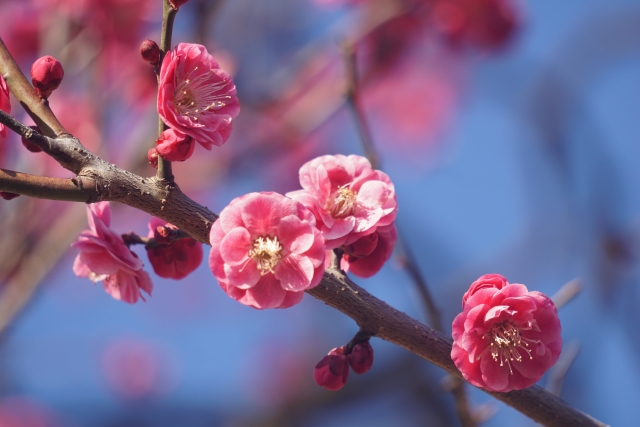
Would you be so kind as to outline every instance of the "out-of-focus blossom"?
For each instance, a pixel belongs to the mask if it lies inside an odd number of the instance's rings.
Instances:
[[[3,397],[0,401],[0,426],[5,427],[58,427],[62,425],[57,415],[50,409],[30,397],[22,396]]]
[[[181,43],[172,51],[166,54],[161,67],[158,97],[158,111],[164,122],[171,128],[189,136],[209,150],[215,145],[220,147],[229,138],[232,128],[231,122],[239,113],[240,109],[234,84],[230,76],[219,68],[218,64],[202,45]]]
[[[99,202],[87,206],[88,221],[90,229],[82,232],[72,246],[81,251],[74,261],[73,272],[80,277],[88,277],[95,282],[102,281],[106,292],[116,299],[131,303],[136,303],[140,297],[144,300],[141,291],[151,295],[153,285],[148,274],[142,269],[143,265],[136,255],[125,246],[122,237],[109,228],[110,224],[110,209],[109,202]]]
[[[463,309],[468,299],[472,296],[478,291],[482,289],[493,288],[499,290],[508,285],[509,283],[505,277],[499,274],[485,274],[471,284],[469,290],[463,295],[462,304]]]
[[[359,277],[366,278],[375,275],[391,257],[397,237],[397,232],[394,224],[382,227],[378,227],[376,231],[359,239],[351,244],[343,246],[344,252],[341,261],[341,268],[346,272],[350,272]]]
[[[436,28],[455,45],[466,44],[485,49],[495,49],[504,46],[512,37],[519,24],[520,20],[513,0],[439,0],[433,6],[431,13],[432,20]]]
[[[21,137],[21,141],[24,147],[29,151],[35,153],[41,152],[42,150],[41,148],[27,139],[23,137]],[[41,133],[41,130],[36,126],[29,126],[30,128],[36,132]]]
[[[11,112],[11,108],[8,85],[2,76],[0,76],[0,110],[8,114]],[[7,133],[6,126],[0,123],[0,137],[5,137]]]
[[[349,357],[345,353],[345,347],[340,347],[332,350],[314,367],[314,379],[318,385],[323,387],[331,391],[335,391],[340,389],[347,383],[349,372]]]
[[[260,309],[269,308],[284,308],[300,303],[305,290],[315,287],[321,280],[324,270],[324,240],[316,227],[314,215],[301,204],[276,193],[265,192],[248,194],[235,199],[220,213],[220,218],[213,224],[210,234],[211,251],[209,261],[211,270],[226,293],[243,304]]]
[[[0,197],[5,200],[11,200],[16,198],[20,196],[19,194],[9,192],[1,191],[0,192]]]
[[[102,355],[101,366],[107,382],[111,389],[121,396],[128,399],[139,399],[153,394],[159,386],[161,365],[159,351],[152,346],[143,342],[131,339],[123,339],[108,346]]]
[[[363,374],[371,369],[373,362],[374,358],[373,349],[368,341],[356,344],[353,348],[349,356],[349,363],[352,369],[358,374]]]
[[[288,193],[287,196],[299,201],[314,213],[318,227],[325,238],[327,250],[350,244],[364,236],[375,232],[378,227],[387,226],[394,221],[397,211],[397,204],[394,186],[386,174],[372,168],[368,160],[361,156],[325,155],[306,163],[299,169],[300,184],[304,189]]]
[[[479,289],[469,297],[464,306],[464,311],[453,320],[452,331],[454,341],[451,356],[456,366],[461,372],[464,378],[472,384],[490,391],[505,392],[526,388],[537,382],[548,369],[556,363],[561,351],[562,344],[560,323],[555,305],[546,295],[535,291],[529,292],[525,286],[520,284],[509,284],[500,289],[492,286]]]
[[[191,238],[184,238],[168,243],[164,243],[147,250],[149,260],[154,270],[160,277],[176,279],[176,280],[184,278],[196,269],[202,261],[203,255],[202,244]],[[159,228],[165,228],[177,230],[175,226],[153,216],[148,224],[149,230],[148,237],[162,242],[162,237],[159,233]]]
[[[333,7],[344,6],[355,5],[366,1],[368,0],[313,0],[313,2],[321,6],[326,7]]]
[[[161,51],[159,47],[155,41],[148,39],[142,42],[140,46],[140,53],[143,59],[151,64],[156,64],[159,60]]]
[[[163,131],[156,142],[156,148],[158,155],[169,161],[184,161],[192,156],[195,147],[195,143],[192,137],[181,133],[181,132],[174,129],[168,129]]]
[[[32,82],[37,94],[43,99],[47,99],[54,90],[58,88],[64,76],[64,71],[62,65],[56,58],[47,55],[36,60],[32,65],[30,71]]]

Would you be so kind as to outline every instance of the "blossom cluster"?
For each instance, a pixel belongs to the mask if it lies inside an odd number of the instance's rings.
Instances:
[[[314,367],[314,378],[317,384],[331,391],[336,391],[343,387],[346,383],[348,379],[350,368],[358,374],[363,374],[372,368],[373,361],[373,349],[368,341],[355,344],[351,350],[348,346],[343,346],[332,350]]]

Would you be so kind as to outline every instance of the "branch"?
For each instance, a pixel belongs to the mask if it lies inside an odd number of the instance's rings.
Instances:
[[[82,202],[86,203],[95,197],[96,192],[94,180],[77,178],[69,179],[44,177],[22,173],[4,169],[0,169],[0,190],[32,197],[44,199],[67,201]]]

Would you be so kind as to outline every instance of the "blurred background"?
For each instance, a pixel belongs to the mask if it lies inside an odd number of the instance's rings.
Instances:
[[[209,153],[199,146],[191,160],[173,167],[180,187],[190,196],[218,213],[231,199],[251,191],[290,191],[298,188],[298,168],[320,154],[364,154],[353,117],[345,103],[346,67],[341,47],[346,41],[356,48],[361,101],[383,168],[395,183],[400,209],[397,223],[429,283],[448,329],[469,284],[484,273],[502,273],[512,282],[552,295],[566,282],[578,278],[585,290],[560,311],[566,350],[579,353],[563,378],[562,399],[608,424],[625,427],[640,418],[640,309],[640,167],[640,2],[636,0],[357,0],[191,0],[178,12],[173,42],[201,42],[234,77],[242,107],[230,141]],[[155,277],[141,248],[136,248],[156,284],[152,298],[132,306],[112,299],[97,285],[73,275],[71,243],[86,225],[85,206],[22,198],[0,202],[0,427],[115,426],[457,426],[452,397],[442,388],[443,371],[393,345],[374,338],[375,363],[367,375],[352,375],[343,390],[330,393],[313,383],[313,367],[330,349],[346,344],[358,329],[352,320],[309,296],[292,309],[261,312],[241,305],[223,294],[205,263],[193,274],[180,282]],[[156,140],[155,75],[137,51],[142,39],[159,39],[161,0],[0,0],[0,35],[26,74],[33,61],[44,54],[56,56],[65,67],[65,80],[49,101],[62,123],[90,149],[116,165],[150,177],[156,172],[147,164],[146,152]],[[427,323],[428,319],[416,288],[398,258],[393,258],[375,278],[356,281],[390,304]],[[72,176],[48,157],[26,151],[14,134],[0,142],[0,167],[49,176]],[[467,387],[473,407],[486,417],[485,426],[534,425],[532,421],[473,387]],[[115,203],[112,229],[146,235],[149,216]],[[32,124],[13,99],[13,116]]]

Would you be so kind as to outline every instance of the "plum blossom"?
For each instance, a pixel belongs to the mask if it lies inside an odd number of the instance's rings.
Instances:
[[[325,239],[328,250],[353,243],[362,237],[375,232],[377,228],[390,225],[395,219],[397,211],[397,204],[394,186],[386,174],[373,168],[365,157],[354,155],[325,155],[308,162],[301,167],[299,174],[302,189],[286,195],[300,202],[314,213],[318,226]]]
[[[494,288],[499,290],[508,285],[509,283],[505,277],[499,274],[485,274],[478,279],[472,283],[468,291],[463,295],[462,304],[463,308],[470,297],[478,291],[482,289]]]
[[[241,303],[258,309],[290,307],[300,302],[305,290],[315,287],[320,281],[324,272],[324,240],[316,225],[314,215],[301,204],[277,193],[265,192],[248,194],[235,199],[220,213],[220,217],[213,225],[210,232],[211,251],[209,261],[210,267],[221,287],[228,295]]]
[[[11,112],[11,107],[9,93],[8,85],[7,84],[2,76],[0,76],[0,110],[8,114]],[[0,137],[5,137],[7,132],[5,125],[0,123]]]
[[[173,129],[168,129],[162,132],[156,143],[157,154],[166,160],[171,161],[184,161],[189,158],[190,158],[193,153],[195,145],[193,138]]]
[[[209,151],[213,145],[222,146],[229,137],[232,129],[232,121],[239,113],[240,109],[234,84],[230,76],[220,68],[215,59],[209,54],[204,46],[196,44],[182,43],[165,55],[161,68],[158,96],[158,112],[167,126],[181,133],[191,137]]]
[[[380,227],[373,233],[362,237],[351,244],[343,246],[344,253],[341,259],[341,268],[346,272],[352,272],[355,276],[366,278],[370,277],[376,274],[391,257],[397,237],[397,231],[394,223],[387,226]]]
[[[77,241],[71,246],[80,250],[80,254],[76,257],[73,268],[74,273],[80,277],[88,277],[94,282],[102,281],[105,291],[115,299],[131,303],[137,302],[139,298],[145,299],[140,292],[143,291],[150,295],[153,287],[150,277],[142,268],[143,264],[134,253],[127,248],[121,236],[109,228],[110,224],[110,209],[109,202],[99,202],[87,206],[88,221],[90,229],[80,233]]]
[[[202,262],[203,254],[202,244],[191,238],[183,238],[167,243],[163,243],[158,245],[151,249],[147,249],[149,260],[156,274],[161,277],[176,279],[182,279],[194,271]],[[163,236],[159,233],[165,228],[177,230],[175,226],[153,216],[148,224],[149,230],[148,237],[162,242]]]
[[[481,287],[474,281],[475,291],[467,298],[463,311],[453,320],[452,331],[454,341],[451,356],[455,364],[465,379],[475,386],[496,392],[505,392],[526,388],[537,382],[548,369],[556,363],[561,351],[562,344],[560,323],[555,305],[546,295],[536,291],[529,291],[523,284],[505,284],[499,280],[493,280],[498,286]]]

